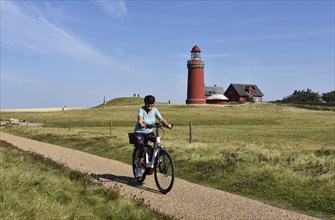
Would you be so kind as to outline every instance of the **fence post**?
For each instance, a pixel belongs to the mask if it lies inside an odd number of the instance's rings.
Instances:
[[[192,141],[192,123],[190,120],[189,125],[189,142],[191,145]]]
[[[71,129],[71,119],[69,119],[68,126],[68,131],[72,130]]]
[[[112,121],[110,121],[110,135],[112,132]]]

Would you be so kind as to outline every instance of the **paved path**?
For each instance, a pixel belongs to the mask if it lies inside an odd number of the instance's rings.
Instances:
[[[157,189],[155,185],[153,176],[148,176],[143,186],[136,185],[133,179],[131,166],[120,162],[96,156],[91,154],[58,146],[16,136],[2,132],[0,132],[0,139],[8,142],[26,151],[38,153],[57,162],[62,163],[71,168],[97,176],[105,186],[119,189],[122,195],[132,198],[142,200],[152,208],[168,215],[183,219],[230,219],[240,219],[276,219],[280,220],[289,219],[318,219],[309,216],[271,206],[258,201],[246,198],[218,190],[191,183],[181,179],[176,178],[173,189],[166,195],[161,194]]]

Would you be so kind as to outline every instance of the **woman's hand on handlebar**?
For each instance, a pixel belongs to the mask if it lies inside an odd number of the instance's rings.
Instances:
[[[169,129],[172,129],[173,125],[174,124],[166,124],[165,127]]]

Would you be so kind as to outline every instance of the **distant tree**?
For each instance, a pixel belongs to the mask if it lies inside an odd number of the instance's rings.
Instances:
[[[328,103],[333,102],[331,103],[335,102],[335,90],[327,93],[322,93],[322,96],[321,96],[323,100],[324,101]]]
[[[307,102],[311,103],[315,103],[320,102],[321,97],[316,91],[316,93],[312,91],[312,90],[308,88],[307,90],[294,90],[293,94],[290,95],[282,99],[283,102],[298,103]]]

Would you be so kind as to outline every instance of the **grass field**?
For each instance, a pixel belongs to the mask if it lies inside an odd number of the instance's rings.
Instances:
[[[136,202],[129,199],[122,198],[115,189],[108,189],[92,182],[89,177],[76,171],[70,170],[38,155],[32,155],[17,149],[6,142],[0,141],[0,175],[1,179],[0,184],[0,219],[170,219],[169,217],[161,215],[151,210],[140,202]]]
[[[312,215],[335,220],[335,116],[334,111],[315,111],[268,103],[250,103],[221,106],[173,105],[158,103],[158,107],[164,118],[175,125],[174,129],[166,132],[162,141],[175,160],[177,177],[201,184],[257,199],[281,207],[306,212]],[[18,118],[43,123],[46,127],[7,126],[2,128],[4,131],[17,134],[38,140],[57,144],[67,147],[77,149],[130,164],[130,157],[132,150],[132,146],[128,144],[128,138],[127,133],[132,131],[136,121],[137,110],[142,103],[142,99],[134,98],[115,99],[105,105],[96,108],[55,112],[1,112],[1,119]],[[189,124],[191,120],[193,125],[193,142],[189,145]]]

